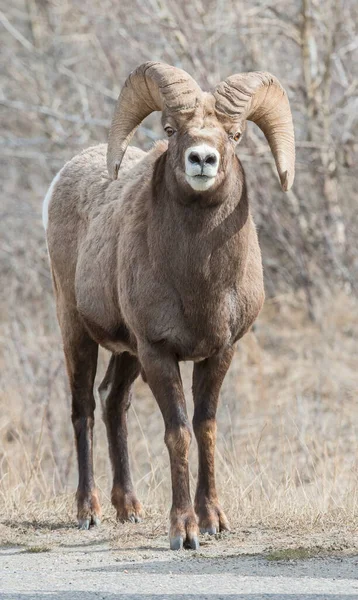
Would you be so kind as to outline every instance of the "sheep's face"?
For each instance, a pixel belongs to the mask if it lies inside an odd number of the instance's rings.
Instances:
[[[177,184],[184,193],[192,193],[203,194],[210,190],[210,195],[223,183],[232,169],[232,162],[236,161],[235,148],[243,132],[243,126],[224,119],[220,119],[215,112],[215,100],[211,94],[205,94],[203,103],[190,113],[180,112],[172,114],[168,111],[163,112],[162,123],[169,139],[168,148],[168,160]]]

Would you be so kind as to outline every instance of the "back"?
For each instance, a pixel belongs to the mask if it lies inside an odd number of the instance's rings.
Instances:
[[[53,180],[44,200],[43,207],[43,222],[46,233],[47,243],[53,276],[57,286],[62,287],[61,283],[65,280],[69,284],[72,293],[79,248],[85,237],[91,222],[114,197],[105,193],[112,181],[108,174],[106,160],[107,144],[101,144],[85,150],[66,163]],[[123,186],[127,179],[126,175],[137,162],[147,154],[141,150],[131,146],[128,150],[118,175],[117,187],[120,188],[123,180]]]

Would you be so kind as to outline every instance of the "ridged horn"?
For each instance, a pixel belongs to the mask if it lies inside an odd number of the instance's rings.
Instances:
[[[154,111],[161,111],[166,108],[173,112],[194,109],[202,93],[200,88],[191,76],[181,69],[159,62],[147,62],[136,68],[128,77],[117,101],[110,131],[107,153],[107,166],[110,177],[116,179],[120,165],[128,145],[135,131],[145,117]]]
[[[235,121],[248,119],[256,123],[264,133],[273,154],[283,190],[286,191],[290,189],[293,183],[295,171],[295,151],[293,122],[287,94],[276,77],[267,72],[250,72],[233,75],[229,77],[224,81],[218,84],[213,92],[216,102],[216,110]]]

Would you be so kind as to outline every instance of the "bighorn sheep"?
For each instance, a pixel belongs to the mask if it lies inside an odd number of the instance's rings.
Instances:
[[[172,483],[172,503],[169,535],[171,548],[198,547],[199,529],[210,534],[230,527],[218,500],[215,484],[214,461],[217,404],[220,389],[233,355],[234,345],[252,325],[263,305],[264,293],[261,256],[256,232],[249,210],[244,171],[234,151],[248,119],[259,125],[272,149],[283,190],[289,190],[294,180],[294,133],[288,97],[277,79],[269,73],[255,72],[232,75],[206,94],[185,71],[159,62],[147,62],[128,76],[117,103],[107,145],[90,147],[67,163],[53,181],[45,200],[43,213],[57,306],[72,397],[72,416],[78,455],[79,481],[77,496],[79,526],[84,529],[100,520],[100,507],[93,475],[92,446],[95,402],[93,392],[99,344],[112,352],[108,370],[99,389],[108,436],[113,475],[112,501],[119,520],[139,521],[142,509],[134,491],[129,468],[126,419],[131,385],[140,373],[151,388],[164,418],[165,440],[169,453]],[[198,445],[199,461],[198,481],[193,508],[189,490],[188,453],[191,436],[178,362],[193,360],[194,430]],[[163,125],[169,140],[159,142],[147,153],[128,145],[140,122],[153,111],[161,111]]]

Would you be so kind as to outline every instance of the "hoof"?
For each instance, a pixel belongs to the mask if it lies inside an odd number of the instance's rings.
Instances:
[[[199,542],[198,540],[199,530],[196,516],[191,506],[185,510],[183,510],[172,508],[171,512],[169,533],[170,547],[173,550],[189,549],[196,550],[199,548]]]
[[[100,526],[101,522],[100,518],[96,515],[91,515],[91,517],[87,517],[81,518],[78,519],[78,528],[81,530],[88,530],[93,526],[97,527]]]
[[[127,521],[134,523],[140,523],[143,515],[142,507],[140,503],[137,499],[135,495],[132,491],[126,493],[118,486],[114,486],[112,490],[112,505],[116,508],[117,514],[117,521],[123,523]]]
[[[183,548],[183,537],[181,536],[175,536],[177,537],[170,538],[170,549],[175,551],[178,550],[182,550]]]
[[[78,526],[80,530],[88,530],[92,526],[100,526],[101,509],[96,489],[93,489],[90,494],[84,493],[79,489],[77,491],[77,512]]]
[[[199,541],[197,536],[194,536],[193,538],[187,539],[184,545],[185,548],[187,549],[198,550],[200,546]]]
[[[224,531],[230,531],[230,526],[225,514],[218,503],[209,502],[206,498],[200,502],[196,501],[196,511],[198,516],[200,532],[203,534],[214,535]]]
[[[89,518],[85,518],[83,519],[79,519],[78,522],[78,528],[81,530],[89,530],[90,528],[90,524],[91,520]]]
[[[175,551],[179,550],[186,549],[198,550],[200,546],[199,541],[197,536],[193,536],[192,538],[187,538],[184,543],[184,540],[182,536],[177,536],[170,538],[170,549]]]
[[[204,527],[200,528],[200,533],[203,534],[215,535],[217,532],[217,528],[214,526],[210,526],[212,527]]]
[[[142,519],[141,518],[140,516],[136,514],[133,514],[128,517],[128,520],[133,523],[140,523]]]

